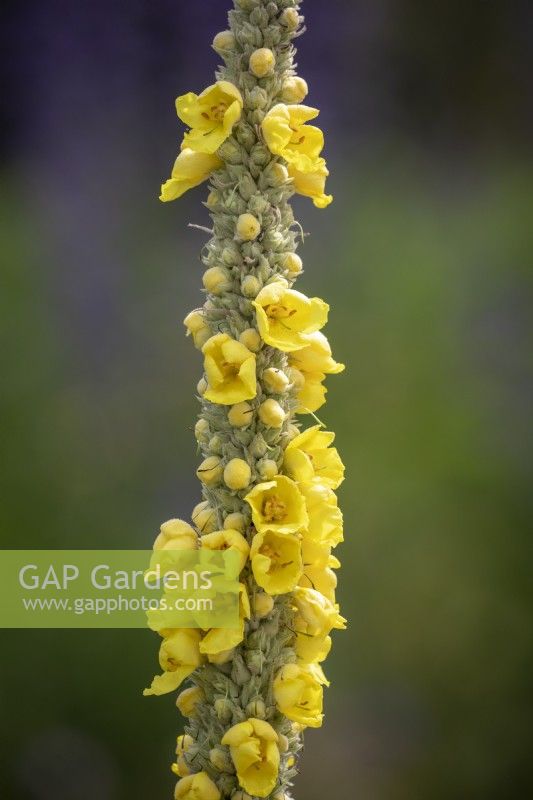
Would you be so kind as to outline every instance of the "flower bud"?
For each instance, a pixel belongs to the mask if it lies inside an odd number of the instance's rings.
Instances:
[[[256,194],[250,198],[248,206],[249,210],[252,214],[252,215],[265,213],[268,209],[270,205],[269,201],[266,198],[259,194]]]
[[[261,649],[249,649],[245,651],[245,662],[247,667],[251,674],[256,675],[260,674],[264,666],[265,656]]]
[[[241,157],[241,148],[231,139],[227,139],[221,146],[218,151],[218,156],[231,164],[239,164]]]
[[[244,489],[249,485],[251,477],[251,469],[248,463],[242,459],[238,458],[233,458],[227,463],[223,473],[224,481],[228,488],[234,491],[238,491]]]
[[[200,310],[194,310],[188,314],[184,320],[184,324],[187,329],[187,335],[192,335],[195,347],[199,350],[211,336],[212,332],[210,328],[206,323],[204,315]]]
[[[226,245],[223,249],[221,254],[221,258],[223,262],[229,266],[232,266],[240,263],[240,254],[237,245],[233,242]]]
[[[258,237],[261,231],[261,226],[256,217],[249,213],[239,215],[236,226],[236,233],[239,239],[246,241],[253,241]]]
[[[229,530],[236,530],[241,533],[244,533],[246,526],[246,518],[242,513],[238,512],[234,512],[227,515],[224,521],[223,528]]]
[[[267,453],[268,447],[263,435],[259,433],[254,438],[250,444],[249,451],[252,456],[256,458],[261,458]]]
[[[286,391],[290,383],[288,376],[280,369],[269,367],[262,374],[262,379],[267,389],[271,392],[281,394]]]
[[[281,753],[284,753],[288,751],[289,747],[289,742],[288,738],[284,735],[282,734],[278,734],[278,747]]]
[[[287,253],[284,260],[283,265],[286,270],[293,275],[298,275],[302,271],[303,265],[302,259],[295,253]]]
[[[285,184],[289,178],[289,175],[287,167],[279,162],[274,162],[271,166],[269,170],[268,177],[270,182],[272,186],[280,186]]]
[[[222,480],[223,468],[220,459],[216,456],[209,456],[201,463],[196,472],[197,476],[201,482],[208,486],[212,486],[218,484]]]
[[[256,463],[256,468],[260,476],[263,481],[268,481],[273,479],[279,473],[277,465],[275,461],[271,459],[262,459]]]
[[[281,427],[285,419],[286,415],[283,409],[279,403],[273,399],[267,399],[259,406],[259,416],[262,422],[268,427],[277,428]]]
[[[209,450],[216,455],[221,455],[222,453],[223,444],[221,439],[219,435],[215,434],[209,441],[208,446]]]
[[[246,401],[233,405],[228,412],[228,420],[233,427],[243,428],[249,426],[253,420],[253,411],[252,406],[247,402]]]
[[[217,295],[221,294],[231,288],[231,281],[229,272],[224,268],[215,266],[208,269],[204,274],[202,279],[204,287],[210,293]]]
[[[259,281],[255,276],[251,275],[247,275],[242,279],[241,286],[241,290],[244,296],[250,298],[255,298],[261,289],[262,287]]]
[[[258,352],[261,348],[262,344],[262,340],[258,332],[255,328],[248,328],[241,333],[239,337],[239,341],[248,348],[251,352]]]
[[[300,432],[299,428],[295,425],[291,423],[288,427],[286,433],[287,436],[290,441],[300,434]]]
[[[268,102],[268,95],[264,89],[256,85],[250,92],[248,96],[249,102],[252,109],[260,110],[265,108]]]
[[[254,51],[251,55],[249,61],[249,69],[257,78],[262,78],[272,73],[274,69],[276,61],[274,53],[268,48],[261,48]]]
[[[216,530],[217,524],[215,511],[210,505],[208,501],[202,501],[195,506],[191,515],[192,522],[201,533],[209,533]]]
[[[232,703],[226,698],[221,697],[216,699],[214,703],[214,707],[215,713],[218,718],[223,724],[227,724],[232,718],[233,712],[232,707]]]
[[[205,392],[208,388],[208,384],[205,378],[202,377],[197,384],[197,392],[199,396],[203,396]]]
[[[213,40],[212,46],[215,50],[224,51],[229,51],[235,49],[235,37],[232,31],[228,30],[224,30],[216,34]]]
[[[273,609],[274,605],[273,597],[265,592],[258,592],[253,598],[252,602],[253,606],[254,616],[260,619],[267,617]]]
[[[227,750],[221,747],[214,747],[209,752],[209,760],[218,771],[223,772],[227,772],[232,770],[232,765]]]
[[[201,688],[197,686],[193,686],[181,691],[176,700],[176,705],[182,716],[191,717],[195,716],[196,705],[200,702],[204,702],[205,698],[205,694]]]
[[[300,17],[296,8],[286,8],[282,13],[280,17],[280,21],[289,31],[293,31],[297,29],[300,21]]]
[[[209,433],[210,432],[209,425],[206,419],[201,418],[196,421],[194,431],[196,440],[199,442],[205,440]]]
[[[240,180],[238,186],[239,193],[243,199],[247,201],[254,195],[257,190],[257,186],[255,182],[251,176],[247,173],[245,173]]]
[[[266,711],[265,704],[262,698],[256,697],[247,704],[246,709],[246,715],[253,718],[264,719],[266,715]]]
[[[160,532],[156,538],[153,547],[154,551],[174,549],[183,550],[196,549],[198,542],[197,532],[186,522],[180,519],[172,519],[160,525]]]
[[[257,143],[252,149],[250,154],[251,160],[255,165],[262,167],[266,165],[269,161],[271,157],[270,151],[261,143]]]
[[[284,81],[281,95],[282,99],[285,103],[296,104],[302,103],[308,93],[308,86],[306,82],[303,78],[296,76],[291,76]]]
[[[218,205],[219,199],[219,194],[213,190],[209,192],[206,202],[208,209],[214,209]]]

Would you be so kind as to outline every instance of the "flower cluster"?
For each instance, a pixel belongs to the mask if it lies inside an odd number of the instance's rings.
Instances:
[[[319,111],[304,104],[308,84],[294,72],[294,40],[303,26],[298,0],[237,0],[229,16],[229,29],[216,35],[212,46],[224,61],[215,83],[199,94],[186,93],[175,101],[178,116],[187,127],[170,179],[161,188],[161,200],[168,202],[210,178],[206,204],[213,222],[213,235],[203,250],[205,303],[185,316],[185,327],[204,360],[204,372],[196,388],[203,407],[194,432],[203,457],[196,473],[202,485],[202,498],[192,511],[190,523],[173,519],[163,525],[153,548],[234,550],[240,563],[240,619],[236,629],[161,630],[160,673],[144,694],[164,694],[189,681],[175,702],[189,724],[178,738],[173,772],[179,777],[174,797],[189,800],[256,797],[289,798],[304,729],[323,724],[323,687],[329,685],[321,666],[331,647],[331,631],[346,626],[335,599],[337,559],[332,551],[343,539],[343,523],[335,492],[345,474],[332,434],[317,421],[301,431],[299,415],[315,413],[325,402],[325,377],[342,371],[322,330],[330,308],[321,298],[310,298],[292,287],[302,270],[290,200],[294,192],[309,197],[317,208],[326,208],[333,198],[325,193],[326,168],[323,131],[311,123]]]

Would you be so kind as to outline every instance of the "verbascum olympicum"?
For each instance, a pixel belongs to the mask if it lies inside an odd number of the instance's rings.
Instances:
[[[196,473],[202,485],[202,499],[192,512],[191,522],[172,520],[163,525],[154,547],[235,549],[241,560],[240,624],[235,630],[165,630],[160,652],[162,672],[145,694],[164,694],[189,681],[176,700],[179,710],[189,719],[184,734],[178,737],[174,770],[179,778],[174,797],[189,800],[289,798],[305,728],[322,725],[323,686],[328,684],[320,665],[331,648],[331,630],[345,627],[335,600],[337,558],[331,552],[342,539],[342,518],[334,491],[343,479],[344,467],[333,444],[334,436],[317,423],[300,432],[299,415],[315,412],[325,401],[324,377],[342,371],[322,331],[330,309],[322,299],[307,297],[292,287],[303,266],[296,252],[298,230],[289,201],[294,192],[310,197],[317,208],[325,208],[333,198],[324,192],[328,172],[323,155],[324,133],[312,123],[319,111],[303,104],[309,87],[295,72],[293,40],[303,31],[298,0],[237,0],[229,16],[229,29],[216,35],[212,47],[224,61],[214,84],[199,94],[185,94],[176,100],[177,115],[188,128],[169,180],[162,186],[161,201],[172,200],[208,179],[210,183],[206,204],[213,222],[212,236],[203,249],[205,304],[187,315],[184,326],[204,358],[204,373],[198,385],[202,408],[194,431],[203,457]]]

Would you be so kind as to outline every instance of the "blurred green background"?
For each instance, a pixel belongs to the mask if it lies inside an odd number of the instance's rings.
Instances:
[[[347,373],[329,379],[329,402],[318,414],[336,433],[349,475],[340,492],[346,518],[339,596],[350,629],[337,635],[327,666],[326,724],[309,733],[295,797],[306,800],[337,796],[376,800],[497,800],[533,794],[531,694],[533,643],[531,628],[532,299],[531,3],[525,2],[306,1],[309,32],[300,42],[299,66],[312,87],[308,102],[321,107],[335,204],[321,213],[301,198],[294,204],[305,231],[303,292],[324,296],[333,306],[327,334]],[[186,223],[206,224],[202,188],[169,207],[157,203],[158,186],[173,161],[180,131],[172,107],[175,95],[210,83],[217,60],[208,47],[214,33],[225,26],[226,3],[215,0],[190,5],[169,0],[77,3],[6,2],[2,19],[3,85],[0,178],[2,389],[1,545],[5,548],[142,548],[150,545],[161,521],[174,516],[187,517],[200,492],[194,475],[197,458],[192,428],[197,411],[194,389],[200,370],[200,357],[182,334],[181,319],[200,302],[202,234]],[[157,637],[147,631],[27,631],[0,631],[0,715],[3,737],[0,796],[9,800],[141,800],[171,797],[173,741],[182,724],[170,698],[141,698],[156,666]]]

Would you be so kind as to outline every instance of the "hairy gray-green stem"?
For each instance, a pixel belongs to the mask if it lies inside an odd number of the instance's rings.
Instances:
[[[213,237],[205,244],[202,259],[207,267],[224,266],[229,272],[230,288],[221,295],[210,295],[203,315],[213,333],[224,332],[236,338],[246,329],[256,327],[252,298],[244,296],[241,287],[244,276],[255,276],[260,288],[280,274],[293,282],[284,268],[285,255],[296,250],[297,228],[289,202],[294,190],[272,166],[280,160],[271,154],[261,138],[260,125],[267,111],[279,101],[284,79],[294,73],[294,49],[292,42],[299,30],[290,30],[279,20],[284,9],[300,7],[296,0],[235,0],[235,10],[229,12],[229,23],[236,42],[234,50],[218,51],[225,61],[216,76],[239,87],[245,102],[241,119],[219,151],[226,165],[212,176],[209,208],[213,222]],[[281,754],[279,781],[270,797],[287,794],[296,770],[296,758],[302,742],[292,723],[277,710],[272,695],[273,678],[283,665],[295,660],[289,598],[278,595],[272,613],[264,620],[252,618],[245,626],[245,637],[231,661],[223,665],[208,665],[196,671],[191,680],[205,691],[206,700],[196,706],[196,713],[185,730],[195,741],[184,757],[193,771],[205,770],[227,798],[240,788],[227,748],[219,744],[227,728],[250,717],[264,718],[290,742],[287,752]],[[227,418],[228,407],[202,400],[201,416],[208,422],[209,430],[199,438],[203,456],[218,455],[224,463],[236,457],[246,460],[251,469],[251,485],[261,481],[256,464],[265,455],[281,468],[284,450],[291,437],[296,402],[291,391],[279,395],[265,392],[260,378],[264,370],[273,366],[291,375],[286,354],[264,344],[257,354],[258,394],[251,402],[254,412],[249,428],[233,428]],[[243,498],[250,488],[237,493],[221,486],[203,488],[203,495],[217,515],[217,528],[222,529],[225,517],[235,510],[245,515],[247,522],[246,536],[250,543],[254,535],[249,507]],[[249,57],[257,48],[271,48],[277,60],[273,74],[259,80],[248,70]],[[260,421],[256,409],[268,396],[276,399],[288,414],[282,428],[269,428]],[[246,211],[254,215],[261,223],[261,235],[253,242],[240,242],[235,235],[237,218]],[[252,601],[257,589],[249,564],[242,575]],[[214,766],[210,754],[215,747],[219,752]]]

